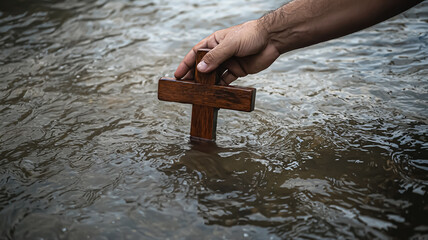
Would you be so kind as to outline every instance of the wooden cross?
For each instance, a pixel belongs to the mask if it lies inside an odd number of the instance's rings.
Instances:
[[[158,86],[158,99],[160,100],[192,104],[192,115],[190,136],[192,140],[205,140],[214,141],[216,137],[217,113],[220,108],[243,111],[250,112],[254,110],[255,97],[256,89],[236,86],[219,86],[218,75],[215,71],[208,73],[200,73],[195,67],[195,78],[193,81],[183,80],[177,80],[173,78],[160,78]],[[196,66],[210,49],[201,49],[197,51]]]

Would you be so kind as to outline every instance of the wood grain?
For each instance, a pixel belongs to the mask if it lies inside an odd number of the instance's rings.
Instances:
[[[190,132],[191,137],[195,140],[205,139],[214,141],[216,137],[216,132],[217,118],[218,108],[210,106],[206,106],[205,102],[201,102],[201,104],[193,104],[192,109],[191,131]],[[217,75],[215,71],[208,73],[201,73],[195,67],[195,82],[203,86],[209,87],[214,85],[218,82],[217,79]],[[201,49],[197,51],[196,62],[196,67],[204,56],[209,50],[205,49]],[[198,99],[199,97],[197,93],[187,93],[190,94],[195,94],[193,99]]]
[[[190,133],[192,140],[216,140],[216,132],[217,120],[218,108],[209,107],[200,105],[192,105],[192,111],[191,128]]]
[[[190,81],[176,80],[172,78],[162,78],[159,80],[158,91],[158,97],[160,100],[177,102],[183,103],[203,105],[211,107],[249,112],[254,110],[256,89],[243,87],[229,86],[222,86],[201,84]]]
[[[254,110],[256,89],[250,88],[231,86],[219,86],[218,76],[216,71],[208,73],[201,73],[195,67],[195,81],[190,81],[178,80],[171,78],[160,78],[158,86],[158,100],[186,103],[192,104],[192,115],[190,136],[192,140],[214,141],[216,137],[217,114],[220,108],[250,112]],[[200,62],[203,57],[210,49],[201,49],[197,51],[196,61],[196,65]]]

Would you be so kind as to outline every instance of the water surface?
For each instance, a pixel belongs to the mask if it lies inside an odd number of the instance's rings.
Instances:
[[[171,76],[181,59],[194,44],[213,31],[256,18],[281,4],[276,1],[242,0],[205,3],[198,1],[123,1],[36,1],[21,0],[0,3],[0,239],[184,239],[395,238],[428,237],[428,54],[428,6],[427,1],[405,13],[369,29],[333,41],[285,54],[272,66],[261,73],[238,80],[236,84],[257,88],[256,110],[250,114],[220,109],[216,144],[204,145],[189,143],[191,106],[157,101],[157,80],[162,76]]]

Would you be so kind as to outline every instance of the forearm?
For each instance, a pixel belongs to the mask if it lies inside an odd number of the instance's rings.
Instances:
[[[383,21],[404,11],[422,1],[420,0],[361,0],[357,1],[353,0],[295,0],[264,16],[258,20],[261,26],[266,30],[269,37],[270,44],[273,44],[281,54],[296,49],[308,46],[352,33]]]

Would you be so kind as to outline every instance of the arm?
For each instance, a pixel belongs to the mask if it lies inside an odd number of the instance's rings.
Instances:
[[[209,72],[219,67],[220,71],[226,70],[222,76],[223,84],[228,84],[240,77],[259,72],[267,68],[283,53],[346,35],[373,25],[385,20],[406,10],[422,1],[420,0],[295,0],[258,19],[215,32],[194,46],[179,65],[175,73],[176,78],[188,78],[193,74],[196,54],[197,49],[204,48],[212,49],[203,59],[197,67],[200,72]]]

